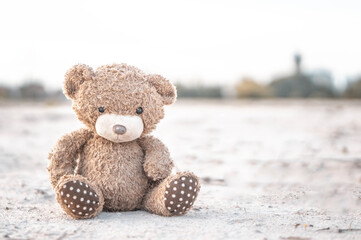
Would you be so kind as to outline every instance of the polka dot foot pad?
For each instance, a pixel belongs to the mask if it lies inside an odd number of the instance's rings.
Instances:
[[[199,190],[198,182],[194,177],[190,176],[183,176],[170,182],[166,187],[165,196],[164,198],[166,209],[174,215],[182,215],[186,213],[192,206],[197,197]]]
[[[85,218],[93,214],[99,206],[99,197],[95,192],[89,185],[84,183],[80,181],[71,181],[64,184],[59,190],[61,202],[75,215],[78,217]]]

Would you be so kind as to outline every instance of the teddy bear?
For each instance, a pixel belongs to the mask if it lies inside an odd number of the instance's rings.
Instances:
[[[95,217],[102,211],[124,211],[143,210],[162,216],[178,216],[186,214],[191,208],[200,190],[199,178],[190,171],[171,173],[174,165],[167,147],[158,139],[150,135],[158,123],[164,116],[164,106],[174,103],[176,99],[176,89],[167,79],[157,74],[147,74],[135,67],[125,64],[116,64],[101,66],[94,71],[90,66],[79,64],[74,66],[66,73],[63,90],[66,97],[72,100],[72,107],[79,119],[85,127],[67,134],[59,139],[49,154],[49,163],[48,168],[51,184],[55,191],[57,201],[66,214],[75,219],[86,219]]]

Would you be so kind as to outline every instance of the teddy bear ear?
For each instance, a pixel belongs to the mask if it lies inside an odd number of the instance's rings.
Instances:
[[[63,89],[65,95],[70,99],[75,99],[75,96],[81,85],[82,84],[86,81],[91,80],[94,75],[94,72],[92,68],[84,64],[79,64],[74,66],[66,73],[65,78]]]
[[[151,84],[155,87],[157,91],[161,96],[163,98],[163,102],[165,105],[169,105],[175,102],[177,95],[176,89],[171,82],[160,75],[156,74],[152,74],[154,75],[149,75],[149,80]]]

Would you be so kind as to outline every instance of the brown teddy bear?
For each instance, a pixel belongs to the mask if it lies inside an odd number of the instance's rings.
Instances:
[[[114,64],[100,67],[95,71],[87,65],[76,65],[67,72],[64,84],[64,94],[73,101],[73,108],[79,118],[87,127],[64,135],[57,143],[50,153],[48,170],[50,177],[51,183],[55,190],[57,200],[65,212],[73,218],[78,219],[92,218],[103,210],[110,211],[128,211],[141,209],[164,216],[184,215],[191,209],[200,189],[199,179],[191,172],[182,172],[171,175],[173,164],[167,148],[160,140],[148,135],[155,128],[157,123],[164,117],[164,105],[172,104],[176,98],[176,92],[174,86],[167,80],[159,75],[148,75],[135,67],[124,64]]]

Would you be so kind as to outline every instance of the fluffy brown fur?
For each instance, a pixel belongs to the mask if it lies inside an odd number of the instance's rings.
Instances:
[[[164,116],[163,106],[174,102],[176,98],[176,91],[172,84],[160,75],[147,75],[137,68],[124,64],[115,64],[99,67],[95,72],[87,65],[77,65],[70,69],[66,75],[64,85],[64,94],[73,101],[73,108],[79,119],[88,127],[68,134],[62,137],[49,154],[49,167],[50,181],[56,192],[58,202],[67,214],[76,219],[95,217],[103,208],[110,211],[126,211],[140,209],[144,209],[150,212],[165,216],[180,215],[174,212],[171,203],[165,203],[167,188],[182,177],[191,177],[198,182],[198,178],[191,173],[187,172],[170,175],[173,165],[168,149],[160,140],[148,135]],[[112,114],[136,116],[136,109],[141,106],[144,111],[140,116],[144,126],[143,132],[139,138],[128,142],[116,143],[108,140],[98,135],[95,128],[95,124],[98,118],[102,113],[98,111],[99,106],[105,109],[104,113]],[[87,194],[91,191],[99,198],[98,207],[94,213],[85,215],[81,212],[74,212],[79,208],[87,209],[86,200],[80,194],[78,189],[70,189],[75,192],[70,196],[64,196],[62,191],[71,180],[87,187]],[[71,212],[73,201],[73,196],[80,203]],[[192,203],[184,205],[187,210],[180,214],[185,214],[193,204]],[[182,188],[188,188],[189,184],[185,181]],[[196,196],[201,186],[197,185],[197,189],[194,190]],[[177,192],[177,198],[182,194]]]

